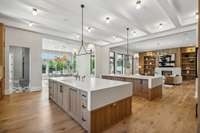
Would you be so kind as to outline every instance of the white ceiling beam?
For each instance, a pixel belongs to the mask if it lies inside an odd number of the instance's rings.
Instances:
[[[172,0],[156,0],[157,2],[165,13],[167,14],[170,19],[174,24],[177,28],[181,27],[181,23],[180,22],[177,13],[178,15],[177,10],[178,9],[176,9],[171,1]]]
[[[157,33],[143,37],[137,38],[138,39],[133,39],[129,40],[129,44],[131,45],[137,42],[139,42],[153,39],[162,37],[169,36],[171,35],[185,32],[190,31],[196,30],[197,26],[196,24],[194,24],[187,26],[178,28],[176,29],[171,30]],[[110,45],[106,46],[110,48],[124,45],[126,44],[126,42],[122,42],[120,43],[114,43]]]

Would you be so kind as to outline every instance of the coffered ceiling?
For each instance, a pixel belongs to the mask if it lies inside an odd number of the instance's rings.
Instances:
[[[84,27],[85,41],[97,44],[102,46],[109,45],[113,45],[125,42],[126,40],[126,27],[130,27],[130,40],[146,38],[151,39],[151,37],[161,33],[164,36],[178,30],[182,31],[182,29],[195,30],[190,28],[191,27],[196,24],[195,14],[197,10],[197,0],[141,0],[142,4],[140,10],[136,9],[136,0],[0,0],[0,22],[4,22],[9,26],[11,26],[34,31],[42,33],[45,33],[57,36],[74,40],[80,40],[81,30],[81,10],[80,6],[82,3],[86,6],[84,10]],[[33,8],[37,9],[39,15],[33,16],[32,13]],[[87,31],[86,27],[92,27],[93,30],[90,32]],[[106,23],[105,18],[110,17],[110,23]],[[33,23],[34,24],[30,27],[29,23]]]

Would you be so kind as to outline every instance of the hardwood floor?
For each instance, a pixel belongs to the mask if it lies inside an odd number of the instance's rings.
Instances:
[[[137,97],[133,97],[133,103],[132,116],[124,120],[116,125],[104,132],[107,133],[196,133],[197,124],[197,120],[195,117],[195,110],[194,87],[194,82],[185,82],[180,86],[176,86],[172,88],[168,88],[163,90],[163,98],[149,101],[145,99]],[[37,92],[21,94],[15,94],[4,98],[0,103],[0,133],[82,133],[85,131],[66,114],[53,103],[48,100],[48,96],[47,89],[42,92]]]

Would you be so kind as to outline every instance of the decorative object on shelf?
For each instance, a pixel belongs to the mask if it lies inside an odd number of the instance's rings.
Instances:
[[[165,54],[167,55],[163,55],[159,56],[159,66],[162,67],[175,67],[176,63],[175,65],[176,61],[175,62],[176,57],[176,54]]]
[[[83,25],[83,10],[85,6],[82,4],[81,3],[82,15],[82,26],[81,24],[82,28],[82,32],[81,36],[82,34],[81,38],[82,36],[81,41],[81,46],[78,51],[78,53],[75,53],[76,56],[89,55],[93,54],[92,53],[92,49],[91,49],[88,51],[85,46],[84,43],[83,36],[84,38]],[[83,50],[83,53],[80,52]]]

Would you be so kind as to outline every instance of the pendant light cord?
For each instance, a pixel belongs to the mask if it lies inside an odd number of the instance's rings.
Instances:
[[[128,54],[129,42],[129,38],[128,40],[129,36],[129,28],[127,28],[127,57],[129,53]]]
[[[82,11],[82,36],[81,45],[83,45],[83,11],[84,5],[83,4],[81,5]]]

